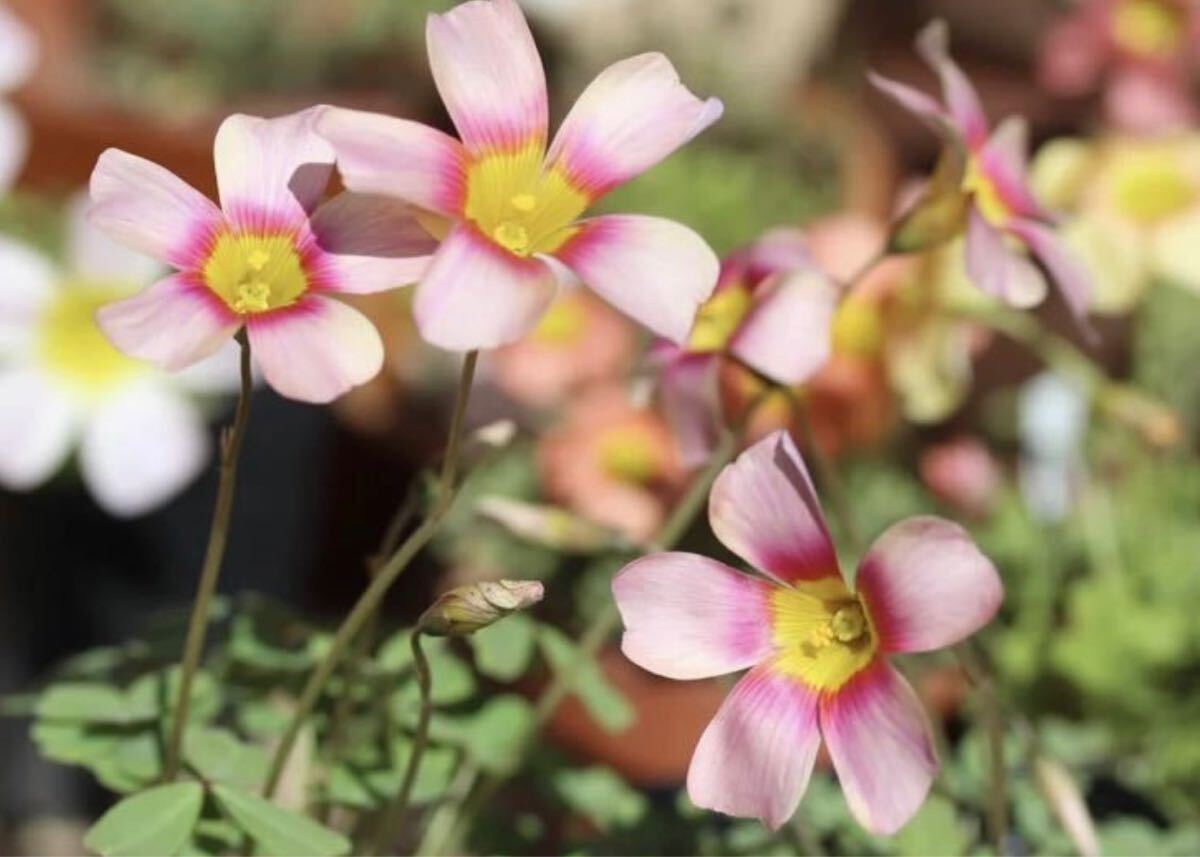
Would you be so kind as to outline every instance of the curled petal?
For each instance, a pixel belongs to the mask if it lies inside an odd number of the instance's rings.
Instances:
[[[427,341],[441,348],[464,351],[498,346],[516,341],[533,329],[555,295],[557,279],[546,263],[536,258],[520,258],[487,240],[468,223],[455,226],[437,251],[427,272],[417,288],[414,306],[414,315],[421,334]]]
[[[936,99],[917,89],[874,72],[868,72],[867,76],[870,83],[877,89],[901,107],[922,120],[937,133],[948,138],[953,138],[957,132],[948,113]]]
[[[710,354],[680,354],[667,362],[660,373],[660,391],[663,413],[678,445],[684,465],[690,468],[704,465],[716,447],[720,430],[719,419],[719,361]]]
[[[663,54],[647,53],[618,62],[601,73],[582,94],[560,127],[547,158],[548,162],[564,169],[572,184],[595,197],[643,172],[692,139],[720,117],[724,108],[718,99],[699,100],[681,82],[671,63]]]
[[[756,370],[779,384],[794,386],[805,380],[823,366],[830,354],[832,321],[838,295],[836,286],[815,269],[780,275],[772,282],[765,283],[757,289],[755,305],[736,333],[729,346],[732,353]]]
[[[247,327],[252,353],[268,384],[283,396],[311,403],[326,403],[374,377],[383,366],[383,345],[378,333],[370,321],[357,310],[335,300],[314,295],[308,295],[285,310],[249,317]]]
[[[891,835],[908,821],[924,801],[938,766],[925,712],[908,682],[883,660],[879,659],[836,692],[822,697],[820,705],[820,727],[848,804],[855,817],[864,828],[877,835]]]
[[[750,670],[737,684],[701,737],[690,766],[687,781],[689,797],[696,805],[735,816],[759,818],[767,827],[778,829],[792,816],[810,780],[820,742],[816,694],[793,678],[776,673],[768,663]]]
[[[965,256],[968,275],[976,287],[1012,306],[1026,308],[1037,305],[1046,297],[1046,283],[1044,277],[1022,252],[1008,245],[1002,232],[987,221],[977,208],[972,206],[968,216]]]
[[[1090,334],[1086,319],[1092,304],[1094,288],[1091,277],[1086,267],[1061,240],[1054,230],[1042,224],[1028,220],[1016,220],[1009,227],[1028,247],[1049,273],[1076,321]]]
[[[837,560],[812,484],[798,450],[786,432],[776,431],[746,450],[719,475],[710,494],[709,517],[714,534],[730,549],[758,569],[786,583],[838,576]]]
[[[965,530],[956,524],[940,518],[926,516],[906,519],[890,527],[876,540],[861,563],[856,583],[864,598],[885,650],[900,652],[928,651],[953,645],[983,627],[995,614],[1004,596],[1000,579],[991,561],[981,553]]]
[[[411,207],[395,198],[351,193],[342,193],[319,206],[311,221],[311,228],[316,242],[325,255],[322,261],[331,290],[349,293],[371,293],[414,283],[426,272],[437,244],[414,219]]]
[[[662,218],[634,215],[610,215],[590,219],[579,224],[575,233],[554,255],[564,263],[590,288],[618,309],[654,332],[677,343],[685,342],[699,309],[715,288],[720,266],[715,254],[699,235],[683,225]]]
[[[1024,118],[1015,116],[1004,119],[988,139],[979,153],[980,169],[988,176],[1007,206],[1020,216],[1046,221],[1053,221],[1053,215],[1045,209],[1035,197],[1031,189],[1028,174],[1028,125]]]
[[[933,21],[922,30],[917,39],[917,49],[928,64],[936,71],[940,78],[946,107],[969,147],[973,149],[983,144],[987,137],[988,123],[976,90],[959,66],[951,58],[949,52],[949,30],[944,20],[939,19]]]
[[[496,151],[511,151],[532,143],[544,149],[548,124],[548,98],[543,68],[530,30],[516,0],[468,0],[444,14],[430,16],[426,27],[430,65],[438,89],[468,151],[475,155]]]
[[[651,672],[673,679],[697,679],[730,673],[759,663],[772,652],[769,584],[740,573],[719,562],[695,554],[671,552],[646,556],[627,565],[613,578],[612,591],[626,628],[621,650],[632,661]]]

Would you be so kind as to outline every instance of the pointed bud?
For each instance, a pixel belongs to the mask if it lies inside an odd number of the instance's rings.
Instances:
[[[1104,391],[1099,401],[1100,406],[1105,413],[1139,433],[1144,440],[1153,447],[1166,450],[1178,446],[1184,438],[1184,429],[1180,418],[1176,411],[1160,401],[1134,388],[1123,385],[1113,385]]]
[[[434,636],[467,636],[500,620],[515,612],[526,609],[541,601],[544,594],[543,584],[538,581],[501,580],[480,582],[456,587],[442,594],[421,616],[418,626],[422,632]]]
[[[614,531],[584,519],[556,506],[536,504],[499,496],[481,498],[475,507],[480,515],[501,525],[518,537],[547,548],[573,553],[594,553],[624,546],[624,539]]]
[[[1038,756],[1034,763],[1035,780],[1044,798],[1079,853],[1085,857],[1094,857],[1100,853],[1100,849],[1095,825],[1081,792],[1068,771],[1061,764],[1045,756]]]
[[[969,196],[963,189],[967,165],[965,152],[960,146],[951,144],[944,148],[931,179],[915,203],[903,213],[892,229],[888,244],[888,252],[907,253],[930,249],[946,242],[962,233],[965,225]]]

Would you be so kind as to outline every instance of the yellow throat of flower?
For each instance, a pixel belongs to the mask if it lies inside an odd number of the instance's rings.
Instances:
[[[752,302],[750,291],[741,284],[734,284],[718,290],[700,307],[688,341],[688,351],[703,353],[715,352],[723,350],[751,308]]]
[[[987,221],[996,226],[1003,226],[1013,214],[1001,196],[992,179],[983,172],[976,157],[970,157],[962,185],[964,191],[973,195],[976,206]]]
[[[1115,155],[1111,177],[1111,202],[1120,214],[1138,223],[1151,224],[1165,219],[1195,204],[1200,193],[1196,182],[1186,171],[1179,155],[1169,144],[1149,144],[1120,151]]]
[[[309,288],[308,279],[291,236],[285,234],[223,233],[218,238],[203,268],[203,281],[235,314],[250,315],[283,308],[295,303]]]
[[[42,363],[50,373],[76,390],[87,395],[100,395],[145,370],[143,364],[122,354],[106,338],[95,321],[95,314],[104,305],[130,296],[135,289],[122,284],[69,282],[63,284],[42,317],[38,337],[38,347]]]
[[[1113,40],[1125,50],[1137,55],[1151,57],[1169,56],[1179,48],[1186,24],[1184,9],[1168,0],[1122,0],[1114,11],[1111,24]]]
[[[771,606],[774,641],[781,651],[776,660],[776,666],[786,674],[796,677],[815,690],[830,691],[838,689],[870,663],[877,650],[877,636],[863,603],[845,587],[840,578],[832,577],[812,582],[802,582],[791,588],[779,588],[772,591]]]
[[[531,340],[547,345],[568,345],[578,341],[587,327],[587,310],[584,304],[584,299],[575,294],[564,294],[555,300],[544,314],[531,335]]]
[[[652,437],[644,430],[636,426],[613,428],[605,433],[599,443],[598,456],[600,465],[607,474],[620,481],[632,484],[643,485],[649,484],[660,473],[661,465],[659,453]]]
[[[573,233],[571,225],[590,203],[587,195],[573,187],[561,169],[543,170],[541,145],[534,143],[512,152],[494,152],[476,160],[468,169],[465,216],[478,227],[485,236],[515,255],[525,257],[538,253],[551,253],[568,240]]]

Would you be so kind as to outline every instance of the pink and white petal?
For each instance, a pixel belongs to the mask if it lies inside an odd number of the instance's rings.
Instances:
[[[621,649],[630,660],[648,671],[668,678],[686,680],[717,676],[748,668],[767,658],[773,651],[769,602],[770,584],[738,572],[717,561],[691,553],[669,552],[650,555],[627,564],[613,579],[612,592],[625,626]]]
[[[467,149],[475,156],[498,151],[511,151],[533,143],[543,150],[548,132],[548,99],[544,70],[528,24],[515,0],[470,0],[443,14],[429,16],[426,32],[430,66],[439,93]]]
[[[170,371],[182,369],[215,353],[241,327],[241,318],[230,311],[217,296],[182,273],[165,278],[132,297],[105,305],[96,314],[97,324],[112,343],[125,354],[150,362]]]
[[[554,255],[565,264],[590,288],[619,310],[657,334],[680,344],[687,340],[699,308],[714,291],[720,268],[719,260],[704,240],[692,230],[671,220],[641,215],[607,215],[578,223],[575,233]]]
[[[150,283],[164,275],[163,263],[113,240],[92,223],[89,216],[91,202],[84,193],[74,195],[68,205],[66,217],[66,256],[68,268],[81,285],[93,284],[110,289],[115,282],[139,286]]]
[[[442,132],[419,123],[376,113],[329,107],[317,119],[317,129],[332,145],[336,153],[339,172],[346,187],[355,192],[393,196],[420,208],[448,216],[456,216],[461,212],[465,201],[466,173],[466,155],[460,142]]]
[[[208,199],[165,168],[145,159],[117,149],[107,149],[99,158],[90,180],[91,209],[88,216],[92,223],[114,240],[177,268],[187,269],[199,266],[214,234],[224,226],[224,219],[219,209]]]
[[[709,500],[709,519],[714,533],[723,544],[756,568],[786,583],[839,575],[836,555],[821,512],[816,494],[802,459],[790,436],[785,431],[776,431],[754,444],[723,470],[713,485]]]
[[[902,108],[923,121],[938,134],[952,139],[958,137],[959,132],[943,105],[927,94],[913,87],[871,71],[867,75],[869,82],[876,88]]]
[[[173,383],[185,391],[203,396],[216,396],[238,392],[241,385],[240,375],[241,347],[234,339],[229,339],[212,355],[180,371],[173,376]],[[254,372],[252,367],[252,381],[256,386],[261,380],[260,373]]]
[[[1042,224],[1029,220],[1015,220],[1010,225],[1010,230],[1025,243],[1050,274],[1051,279],[1058,288],[1073,317],[1086,331],[1090,331],[1086,317],[1093,303],[1094,284],[1086,267],[1065,244],[1054,230]]]
[[[316,121],[324,108],[314,107],[295,113],[271,119],[234,113],[221,123],[214,141],[214,160],[221,207],[232,224],[245,229],[256,229],[303,223],[320,202],[332,174],[335,158],[333,146],[316,131]]]
[[[1031,190],[1028,174],[1028,124],[1023,117],[1011,116],[1001,121],[979,153],[980,168],[991,181],[1008,208],[1014,211],[1019,216],[1047,221],[1051,221],[1055,218],[1036,198]]]
[[[175,496],[197,476],[210,455],[211,445],[207,429],[195,408],[160,382],[155,381],[132,386],[118,395],[107,399],[90,417],[84,429],[80,449],[80,466],[84,481],[99,505],[112,515],[124,518],[145,514]]]
[[[937,19],[926,26],[917,36],[917,50],[925,60],[937,73],[941,81],[944,102],[955,124],[961,132],[969,148],[974,149],[984,144],[988,134],[988,122],[978,95],[973,85],[949,55],[949,30],[945,20]]]
[[[25,162],[29,147],[29,135],[27,126],[22,116],[7,103],[0,101],[0,193],[6,192],[15,182]]]
[[[793,815],[808,785],[820,744],[817,694],[795,679],[775,672],[769,662],[753,669],[737,683],[701,737],[691,761],[687,779],[688,796],[697,806],[735,816],[757,818],[772,829],[778,829]]]
[[[284,310],[252,316],[246,322],[253,357],[269,386],[285,397],[317,404],[327,403],[374,377],[383,366],[383,343],[376,329],[362,313],[339,301],[311,294]]]
[[[977,208],[972,206],[969,214],[965,247],[965,259],[968,276],[977,288],[1014,307],[1028,308],[1039,304],[1046,296],[1046,281],[1036,267],[1020,250],[1009,246],[1003,233],[986,220]]]
[[[457,224],[435,254],[426,274],[417,287],[414,305],[414,317],[422,337],[433,345],[450,350],[463,351],[494,347],[515,342],[533,330],[556,293],[556,279],[551,269],[541,259],[516,257],[487,239],[469,224]]]
[[[310,223],[317,246],[325,253],[322,264],[330,290],[349,293],[370,293],[416,283],[426,272],[437,244],[413,217],[413,209],[407,204],[392,197],[345,192],[319,206]]]
[[[1003,587],[994,565],[980,551],[964,528],[945,519],[929,516],[909,518],[891,526],[876,540],[862,560],[855,585],[862,594],[885,651],[902,652],[928,651],[953,645],[983,627],[993,618],[1003,599]]]
[[[717,98],[701,99],[692,94],[681,82],[677,72],[665,55],[649,52],[617,62],[602,72],[584,91],[563,122],[548,153],[547,163],[563,168],[573,184],[594,198],[647,170],[700,133],[722,116],[723,106]]]
[[[79,414],[69,395],[47,375],[33,368],[14,368],[0,371],[0,485],[11,490],[29,490],[42,484],[57,472],[69,454],[74,438]]]
[[[662,367],[659,378],[661,403],[664,416],[677,444],[683,465],[689,469],[699,467],[709,460],[717,445],[720,431],[719,416],[719,360],[714,354],[692,354],[680,353],[667,361]]]
[[[759,286],[755,294],[755,303],[730,342],[730,351],[751,367],[779,384],[794,386],[808,379],[826,363],[832,349],[832,322],[838,296],[838,289],[827,277],[814,269],[781,274]]]
[[[878,659],[835,692],[823,695],[819,706],[820,728],[851,812],[864,828],[875,835],[892,835],[912,817],[925,799],[938,766],[925,711],[907,680],[892,668],[883,657]]]

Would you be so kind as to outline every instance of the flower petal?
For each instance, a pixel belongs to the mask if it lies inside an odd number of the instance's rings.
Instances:
[[[18,327],[28,329],[37,313],[54,295],[56,282],[59,276],[52,262],[40,252],[22,242],[0,235],[0,269],[3,273],[3,285],[0,289],[0,328]]]
[[[77,415],[70,399],[49,377],[34,369],[18,368],[0,372],[0,485],[12,490],[28,490],[38,486],[55,474],[69,453],[74,436]]]
[[[1046,297],[1046,280],[1033,264],[1018,250],[1007,245],[1002,232],[988,222],[978,209],[972,206],[969,213],[965,249],[966,265],[969,277],[976,287],[1014,307],[1025,308],[1035,306]]]
[[[820,727],[848,804],[855,817],[864,828],[877,835],[890,835],[903,826],[923,803],[938,767],[936,756],[929,734],[927,716],[908,682],[882,658],[863,670],[835,693],[823,695],[820,706]]]
[[[661,218],[636,215],[609,215],[583,221],[576,227],[578,231],[554,254],[589,287],[618,309],[656,333],[680,344],[686,340],[699,309],[715,288],[720,266],[715,254],[699,235],[681,224]]]
[[[314,295],[309,295],[282,311],[251,316],[246,323],[253,356],[268,384],[278,393],[289,398],[312,403],[326,403],[374,377],[383,366],[383,345],[377,330],[361,312],[339,301]]]
[[[70,272],[84,283],[97,283],[110,288],[115,281],[141,286],[160,278],[164,272],[161,262],[113,240],[93,224],[88,216],[92,204],[85,194],[80,193],[74,196],[68,205],[66,217],[66,257]]]
[[[541,60],[525,18],[515,0],[472,0],[458,5],[445,14],[429,16],[426,31],[430,66],[436,85],[468,151],[474,155],[513,150],[535,142],[541,150],[545,146],[548,124],[548,103],[546,83]]]
[[[740,817],[754,817],[776,830],[792,816],[809,782],[820,743],[816,694],[797,681],[774,672],[768,664],[753,669],[737,683],[700,739],[689,769],[687,783],[689,797],[698,806]]]
[[[996,569],[961,526],[938,517],[922,516],[906,519],[890,527],[878,538],[862,560],[856,582],[878,631],[883,650],[900,652],[927,651],[953,645],[983,627],[995,614],[1003,598],[1003,589]]]
[[[0,192],[6,192],[16,180],[24,164],[29,148],[29,134],[27,126],[22,116],[7,103],[0,102]]]
[[[595,198],[649,169],[719,119],[724,109],[719,99],[700,100],[681,83],[677,72],[665,55],[649,53],[619,61],[602,72],[584,91],[564,121],[548,153],[547,163],[564,169],[572,184]]]
[[[0,91],[7,92],[20,86],[28,77],[33,70],[38,58],[38,44],[32,30],[4,6],[0,6]]]
[[[1092,304],[1093,285],[1091,277],[1086,267],[1062,241],[1054,230],[1042,224],[1027,220],[1014,220],[1010,227],[1011,231],[1023,241],[1046,269],[1076,321],[1090,331],[1085,319]]]
[[[973,85],[949,55],[949,30],[945,20],[937,19],[926,26],[917,36],[917,50],[925,60],[939,75],[946,107],[969,147],[973,149],[983,144],[987,137],[988,123],[978,95]]]
[[[940,136],[952,138],[958,134],[950,116],[938,101],[922,91],[869,70],[867,74],[869,82],[898,105],[922,120]]]
[[[223,226],[223,217],[215,205],[164,167],[117,149],[107,149],[99,158],[90,180],[91,209],[88,215],[92,223],[116,241],[178,268],[190,268],[201,264],[211,236]]]
[[[710,494],[709,517],[713,532],[724,545],[758,569],[786,583],[838,575],[837,559],[813,487],[800,454],[787,432],[776,431],[746,450],[719,475]]]
[[[756,289],[754,305],[729,344],[731,352],[753,368],[780,384],[791,386],[801,383],[823,366],[830,355],[832,343],[832,322],[839,291],[828,278],[816,270],[802,270],[776,276],[772,282],[765,282]]]
[[[102,507],[117,517],[131,517],[149,512],[179,492],[199,473],[208,457],[211,446],[206,428],[197,411],[180,397],[157,383],[135,385],[120,395],[106,400],[85,426],[80,449],[80,464],[83,477],[91,493]]]
[[[1054,219],[1053,215],[1042,206],[1031,190],[1028,172],[1028,123],[1023,117],[1011,116],[1003,119],[981,149],[978,156],[981,170],[992,182],[1006,205],[1020,216],[1049,222]]]
[[[113,344],[128,355],[149,361],[169,370],[179,370],[215,353],[236,331],[242,322],[216,296],[184,275],[177,274],[164,278],[135,296],[103,306],[96,315],[98,325]]]
[[[717,444],[720,430],[719,419],[719,364],[712,354],[680,354],[672,356],[663,367],[659,379],[662,410],[678,446],[684,467],[695,468],[707,462]]]
[[[755,665],[772,653],[770,610],[768,604],[769,584],[738,572],[717,561],[691,553],[671,552],[650,555],[629,563],[613,578],[612,592],[626,629],[622,641],[622,651],[630,660],[649,671],[673,679],[696,679],[726,674]]]
[[[323,266],[328,274],[328,284],[332,290],[349,293],[369,293],[411,284],[419,280],[428,267],[437,244],[421,227],[413,217],[413,210],[406,204],[394,198],[384,196],[343,193],[319,206],[311,221],[311,228],[317,244],[325,254]]]
[[[230,222],[242,228],[251,229],[284,222],[303,222],[316,207],[324,193],[332,173],[335,158],[333,148],[314,128],[323,107],[314,107],[293,114],[271,119],[239,114],[231,115],[220,124],[214,143],[214,159],[221,206]]]
[[[420,333],[428,342],[442,348],[462,351],[493,347],[516,341],[532,330],[555,296],[556,280],[550,268],[540,259],[514,256],[485,238],[469,224],[459,224],[454,227],[434,256],[431,265],[416,291],[414,313]]]
[[[334,147],[341,179],[349,191],[394,196],[421,208],[449,216],[456,215],[462,210],[465,198],[465,153],[460,143],[449,135],[420,123],[375,113],[330,107],[317,118],[317,129]]]

